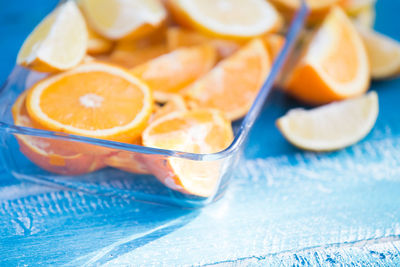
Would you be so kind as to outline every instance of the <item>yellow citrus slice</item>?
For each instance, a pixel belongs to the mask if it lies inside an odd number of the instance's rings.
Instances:
[[[378,97],[375,92],[371,92],[364,96],[330,104],[310,110],[298,109],[291,110],[283,117],[277,121],[277,126],[281,132],[289,142],[298,147],[306,150],[319,151],[331,151],[340,149],[355,144],[366,136],[372,129],[377,119],[379,108],[378,101]]]
[[[211,153],[215,153],[223,150],[229,146],[233,139],[233,134],[231,125],[229,121],[225,119],[219,111],[206,109],[172,113],[152,122],[143,133],[142,138],[144,145],[150,147],[202,154]],[[200,196],[207,197],[213,194],[218,186],[222,166],[220,161],[194,161],[170,157],[166,159],[164,158],[147,157],[146,165],[151,172],[163,183],[170,188],[181,192]]]
[[[94,31],[90,28],[88,26],[88,38],[89,36],[88,43],[87,52],[92,55],[94,55],[106,53],[110,51],[111,50],[113,46],[113,42],[101,36]]]
[[[184,88],[209,71],[216,64],[216,50],[210,45],[206,44],[187,48],[181,48],[156,58],[136,67],[131,70],[131,73],[147,83],[147,84],[153,91],[155,100],[161,102],[165,102],[173,95],[178,93]]]
[[[159,0],[132,0],[128,1],[122,0],[81,0],[80,4],[89,23],[98,33],[112,40],[136,38],[149,34],[163,24],[167,14],[165,8]]]
[[[169,0],[168,4],[175,20],[181,24],[211,35],[219,36],[238,39],[249,38],[261,35],[268,32],[273,32],[279,30],[282,22],[279,14],[273,6],[268,1],[262,0],[194,0],[190,1],[184,0]]]
[[[254,100],[265,80],[270,70],[271,64],[269,53],[266,47],[261,39],[255,39],[248,44],[233,55],[223,60],[207,74],[185,89],[184,94],[192,108],[200,107],[203,108],[214,108],[222,111],[228,119],[233,120],[238,119],[244,116],[250,108]]]
[[[21,48],[17,57],[17,64],[39,71],[48,72],[69,69],[79,64],[85,56],[88,38],[87,28],[83,17],[79,9],[73,1],[68,1],[61,5],[44,19],[34,30],[28,37]]]
[[[78,66],[74,69],[48,78],[37,83],[29,92],[26,103],[29,115],[35,123],[46,129],[91,137],[130,143],[137,138],[145,127],[152,110],[152,96],[148,86],[123,69],[107,64],[92,62]]]
[[[178,27],[172,27],[167,30],[167,45],[170,51],[183,47],[188,47],[202,44],[207,43],[211,44],[216,49],[218,53],[220,58],[225,58],[231,55],[235,52],[241,47],[241,43],[236,41],[219,38],[215,38],[204,35],[198,32],[185,29]]]
[[[101,157],[96,157],[92,155],[81,153],[77,153],[71,148],[72,142],[24,135],[15,135],[20,146],[20,151],[35,164],[48,171],[54,173],[66,175],[75,175],[87,173],[97,170],[105,166]],[[12,112],[15,125],[20,126],[33,128],[34,126],[32,121],[25,107],[26,93],[22,93],[12,107]]]
[[[355,27],[342,9],[335,7],[326,17],[322,25],[317,31],[306,48],[301,58],[295,67],[288,79],[285,86],[287,91],[300,100],[312,104],[323,104],[356,96],[363,94],[368,89],[370,78],[370,73],[367,53],[362,40]]]
[[[372,78],[377,79],[389,78],[400,74],[400,44],[399,42],[372,30],[363,28],[360,28],[359,31],[363,38],[366,49],[369,57],[371,68],[371,74]]]

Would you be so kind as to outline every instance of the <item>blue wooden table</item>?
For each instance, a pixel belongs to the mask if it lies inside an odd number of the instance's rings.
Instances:
[[[373,83],[373,89],[379,92],[381,110],[376,127],[364,141],[343,151],[326,154],[305,153],[291,147],[279,134],[273,124],[275,119],[297,103],[278,93],[274,93],[252,132],[245,153],[247,159],[242,161],[233,181],[223,199],[201,210],[188,210],[145,204],[126,199],[95,196],[73,191],[68,191],[19,181],[11,177],[6,170],[1,170],[0,179],[0,266],[65,265],[69,266],[128,265],[183,265],[336,265],[341,264],[364,265],[400,265],[400,99],[400,79]],[[2,83],[13,67],[18,49],[26,36],[45,14],[56,5],[56,1],[44,0],[30,1],[26,0],[10,1],[0,0],[0,79]],[[376,28],[400,41],[397,19],[400,2],[392,0],[379,0],[377,8],[378,16]]]

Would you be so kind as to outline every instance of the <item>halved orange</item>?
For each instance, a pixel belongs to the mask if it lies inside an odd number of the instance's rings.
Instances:
[[[152,122],[143,133],[142,138],[144,145],[150,147],[202,154],[211,153],[215,153],[223,150],[229,146],[233,139],[233,134],[230,122],[218,110],[204,109],[189,111],[172,113]],[[217,189],[221,173],[222,161],[194,161],[178,158],[171,157],[167,158],[161,157],[157,158],[152,155],[146,158],[146,164],[149,170],[163,183],[170,188],[185,193],[205,197],[212,195]]]
[[[301,58],[286,82],[285,87],[288,93],[302,101],[312,104],[323,104],[356,96],[362,95],[369,88],[370,76],[369,63],[366,50],[359,34],[350,20],[341,8],[335,6],[327,16],[321,26],[317,31],[306,48]]]
[[[155,30],[162,25],[166,18],[167,13],[162,3],[158,0],[132,0],[128,1],[120,0],[80,0],[80,5],[91,27],[100,34],[112,40],[137,38],[144,36]]]
[[[208,43],[215,47],[218,53],[220,58],[224,58],[230,56],[240,48],[242,44],[241,42],[219,38],[211,37],[202,34],[198,32],[185,29],[178,27],[172,27],[167,30],[167,44],[170,51],[183,47],[188,47]]]
[[[250,108],[256,96],[264,82],[271,68],[271,60],[266,47],[261,39],[255,39],[249,43],[233,55],[223,60],[213,69],[207,74],[185,89],[184,94],[192,108],[200,107],[203,108],[214,108],[222,111],[228,119],[233,120],[238,119],[244,116]]]
[[[123,69],[104,63],[89,62],[81,65],[72,70],[50,77],[37,83],[29,92],[26,104],[29,115],[36,124],[46,129],[97,138],[130,143],[137,138],[145,127],[152,110],[153,101],[151,92],[148,86]]]
[[[210,35],[238,39],[246,39],[262,35],[268,32],[274,32],[280,29],[282,22],[280,15],[273,6],[268,1],[262,0],[194,0],[190,1],[184,0],[169,0],[168,5],[175,20],[184,25]]]
[[[148,86],[152,89],[155,99],[160,102],[166,102],[169,98],[171,96],[180,92],[185,87],[206,73],[215,65],[216,59],[216,50],[210,45],[205,44],[199,46],[187,48],[181,48],[147,62],[132,69],[131,73],[142,80],[146,82]]]
[[[71,142],[46,138],[37,137],[22,135],[15,135],[20,146],[21,152],[33,162],[42,168],[50,172],[65,175],[75,175],[87,173],[97,170],[105,166],[102,157],[76,152],[70,147],[75,145]],[[26,93],[22,93],[12,107],[12,112],[15,125],[20,126],[33,128],[34,126],[32,121],[25,107]]]
[[[85,56],[88,39],[88,35],[85,21],[74,1],[69,1],[64,3],[46,17],[32,32],[25,41],[20,50],[17,57],[17,64],[31,68],[38,71],[49,72],[69,69],[79,64]]]

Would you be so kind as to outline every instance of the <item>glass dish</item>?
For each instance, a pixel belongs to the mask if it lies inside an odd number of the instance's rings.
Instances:
[[[36,73],[20,67],[16,66],[1,89],[0,94],[0,126],[2,142],[2,163],[5,169],[18,179],[27,180],[53,186],[59,186],[96,194],[133,198],[137,200],[153,203],[175,205],[185,207],[198,207],[209,203],[221,197],[226,188],[239,160],[248,134],[259,114],[274,84],[282,70],[302,28],[308,9],[303,5],[296,14],[288,30],[284,47],[275,61],[266,81],[245,118],[233,123],[235,138],[228,148],[218,153],[210,154],[197,154],[152,148],[55,132],[14,125],[12,114],[12,107],[18,96],[35,82],[43,78],[44,74]],[[214,182],[212,190],[202,195],[193,195],[171,182],[168,172],[162,171],[168,162],[177,160],[191,166],[195,175],[207,180],[207,175],[212,174]],[[24,144],[25,137],[43,145],[53,144],[68,147],[80,148],[81,154],[61,159],[56,157],[43,159],[37,156],[34,158],[30,156],[31,151]],[[136,173],[128,172],[104,166],[102,154],[112,155],[118,155],[130,162]],[[153,163],[149,173],[140,174],[143,161]],[[52,167],[58,174],[48,171],[38,166],[45,166],[52,163]],[[88,169],[96,171],[82,175]],[[76,175],[62,175],[67,172]],[[66,165],[66,160],[73,163]]]

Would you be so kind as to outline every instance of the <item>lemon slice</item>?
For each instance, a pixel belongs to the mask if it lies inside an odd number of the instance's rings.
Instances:
[[[372,78],[377,79],[389,78],[400,74],[400,43],[388,37],[376,32],[372,30],[359,28],[360,33],[363,38],[369,59],[371,67],[371,74]]]
[[[49,71],[65,70],[73,67],[80,63],[85,55],[88,39],[88,35],[86,25],[83,17],[79,9],[73,1],[68,1],[60,6],[42,21],[27,38],[19,52],[17,59],[17,64],[31,68],[38,71],[51,72]]]
[[[138,37],[145,35],[159,27],[166,19],[167,13],[160,0],[132,0],[128,1],[124,0],[80,0],[80,4],[87,18],[90,25],[100,34],[110,39],[128,39]]]
[[[279,129],[289,142],[298,147],[306,150],[317,151],[332,151],[347,147],[363,139],[372,129],[377,119],[379,107],[378,102],[378,97],[375,92],[371,92],[366,95],[356,98],[330,104],[310,110],[298,109],[291,110],[284,116],[277,120],[277,125]]]
[[[169,0],[168,2],[173,15],[178,22],[182,24],[209,34],[219,36],[239,39],[252,37],[261,35],[268,32],[272,32],[279,29],[282,21],[280,16],[272,4],[264,0],[194,0],[190,1],[184,0]]]

